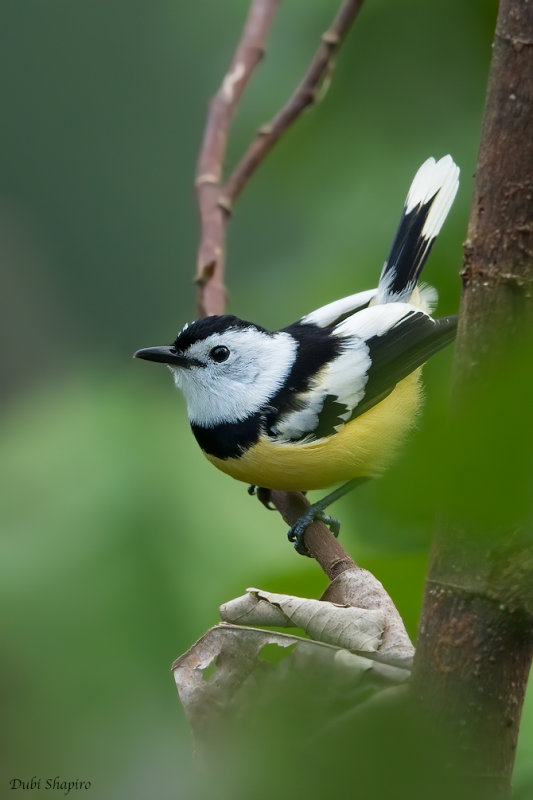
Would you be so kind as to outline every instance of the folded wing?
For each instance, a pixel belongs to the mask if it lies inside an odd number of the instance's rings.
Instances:
[[[433,354],[454,339],[457,320],[455,316],[435,320],[422,311],[406,303],[393,303],[365,308],[336,325],[331,333],[342,342],[339,355],[317,372],[309,383],[309,388],[293,397],[290,409],[279,415],[273,429],[276,436],[291,441],[314,440],[331,435],[351,420],[367,411],[386,397],[400,381],[420,366]]]

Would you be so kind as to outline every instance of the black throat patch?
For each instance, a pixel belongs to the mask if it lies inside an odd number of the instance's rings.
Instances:
[[[202,450],[208,454],[224,460],[241,456],[244,452],[258,441],[261,428],[261,414],[257,413],[246,418],[245,420],[233,423],[224,423],[211,427],[202,427],[191,422],[191,427],[195,437]]]

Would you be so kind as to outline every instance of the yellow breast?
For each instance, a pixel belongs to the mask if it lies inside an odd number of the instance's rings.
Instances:
[[[382,473],[393,459],[406,434],[415,422],[421,400],[420,373],[419,369],[402,380],[386,398],[362,415],[349,422],[337,434],[309,443],[277,443],[265,437],[238,458],[221,459],[206,454],[209,461],[222,471],[241,481],[266,488],[286,490],[309,490],[323,488],[357,477],[376,476]]]

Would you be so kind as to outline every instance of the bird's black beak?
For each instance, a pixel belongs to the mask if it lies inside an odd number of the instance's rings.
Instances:
[[[170,346],[160,346],[141,349],[135,352],[133,356],[135,358],[139,358],[186,368],[192,366],[192,361],[179,354]]]

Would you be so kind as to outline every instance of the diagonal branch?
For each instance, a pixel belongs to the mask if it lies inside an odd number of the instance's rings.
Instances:
[[[198,163],[195,182],[201,221],[201,232],[196,274],[198,316],[224,313],[227,297],[224,281],[227,221],[233,200],[238,196],[257,167],[275,144],[307,107],[316,102],[320,88],[331,73],[334,55],[342,43],[364,0],[344,0],[328,30],[322,35],[320,44],[298,88],[269,125],[262,128],[233,172],[225,186],[221,186],[225,155],[230,126],[239,100],[255,67],[264,54],[267,35],[280,0],[252,0],[244,29],[229,68],[218,91],[211,102]],[[316,522],[306,530],[305,541],[307,549],[331,578],[354,566],[354,562],[324,524]],[[301,493],[272,492],[271,501],[285,520],[294,522],[309,504]]]
[[[235,200],[240,194],[248,180],[275,144],[307,108],[315,104],[321,96],[322,90],[327,89],[334,67],[334,55],[341,45],[363,4],[363,0],[349,0],[343,3],[328,30],[322,35],[320,43],[301,82],[289,99],[270,122],[260,127],[255,138],[252,142],[224,185],[222,195],[218,201],[229,213]]]
[[[315,521],[307,529],[305,535],[305,543],[309,552],[319,563],[323,570],[332,581],[344,571],[355,568],[356,564],[329,530],[322,522]],[[286,523],[291,526],[305,513],[309,505],[309,501],[299,492],[284,492],[277,490],[272,490],[269,494],[269,501],[278,511]]]

